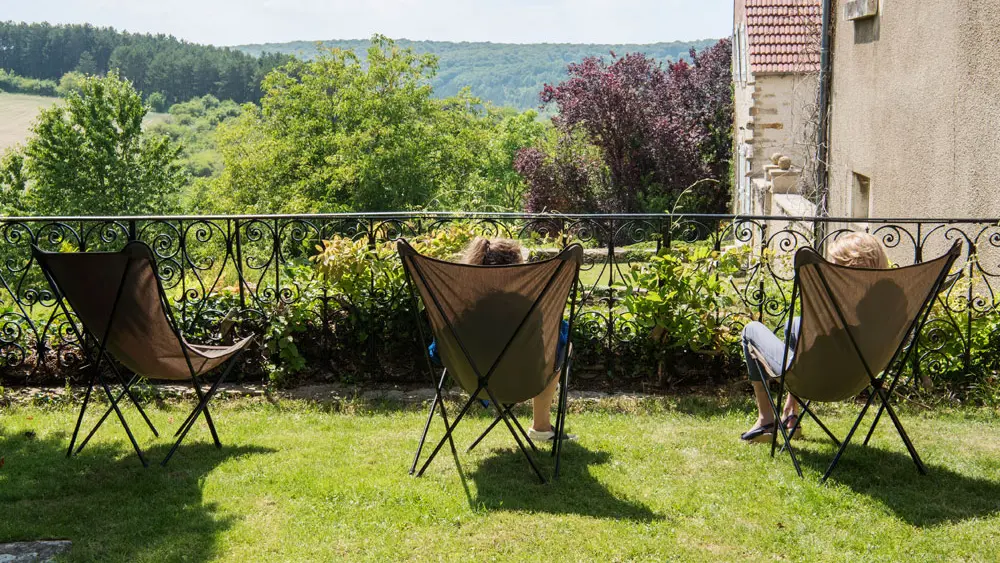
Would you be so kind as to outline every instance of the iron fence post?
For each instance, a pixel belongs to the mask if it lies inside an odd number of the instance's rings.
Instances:
[[[366,364],[369,370],[369,376],[378,367],[377,354],[375,342],[375,302],[376,268],[370,267],[370,298],[368,301],[367,324],[368,322],[368,341],[366,349]],[[369,258],[374,265],[376,258],[375,252],[377,247],[377,236],[375,230],[375,220],[369,220],[367,226],[367,231]]]
[[[973,278],[975,271],[975,265],[978,259],[978,249],[976,243],[970,239],[969,242],[969,251],[967,263],[968,271],[968,282],[966,308],[966,328],[964,356],[964,372],[968,373],[972,366],[971,358],[973,331],[972,325],[975,306],[974,303],[974,287]]]
[[[614,317],[615,309],[614,272],[616,266],[615,247],[616,232],[614,219],[610,218],[607,223],[608,229],[608,263],[608,272],[607,293],[608,305],[607,328],[607,372],[609,380],[613,380],[615,374],[616,362],[614,344],[615,321]]]
[[[232,236],[235,248],[235,263],[238,279],[240,307],[241,314],[245,313],[246,309],[246,303],[245,288],[246,282],[243,269],[242,245],[240,232],[241,226],[239,219],[235,219],[232,224],[233,226],[233,232]]]

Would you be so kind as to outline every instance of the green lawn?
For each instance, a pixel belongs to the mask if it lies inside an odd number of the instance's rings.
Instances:
[[[741,445],[736,436],[752,422],[748,404],[742,399],[689,398],[575,404],[568,426],[581,439],[566,447],[563,478],[554,484],[539,485],[502,428],[473,453],[460,455],[461,474],[446,447],[421,479],[406,475],[425,415],[416,409],[346,404],[331,410],[292,400],[275,404],[242,400],[219,405],[213,410],[225,447],[216,451],[201,423],[167,468],[139,466],[118,424],[108,424],[80,456],[70,460],[63,456],[74,414],[69,408],[20,407],[0,411],[0,508],[0,542],[46,538],[69,538],[74,544],[69,560],[153,561],[508,560],[564,561],[613,560],[774,561],[996,561],[1000,557],[1000,428],[994,412],[903,413],[903,419],[930,469],[930,476],[919,476],[888,423],[879,428],[871,448],[852,447],[828,484],[818,482],[832,451],[812,423],[801,445],[806,478],[797,477],[786,455],[772,461],[766,447]],[[152,418],[165,436],[180,423],[186,412],[168,405],[150,408]],[[155,461],[166,455],[170,438],[154,439],[130,409],[140,440]],[[488,420],[479,410],[459,434],[459,444],[467,445]],[[852,408],[825,409],[837,432],[845,432]]]

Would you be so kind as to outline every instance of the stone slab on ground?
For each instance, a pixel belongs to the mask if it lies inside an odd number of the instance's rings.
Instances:
[[[66,553],[71,549],[72,543],[66,540],[46,540],[42,541],[22,542],[0,544],[0,563],[35,563],[52,561],[56,556]]]

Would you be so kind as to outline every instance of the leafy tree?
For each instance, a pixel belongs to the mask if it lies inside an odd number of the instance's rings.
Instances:
[[[525,178],[531,189],[524,203],[524,209],[529,212],[588,213],[600,208],[599,202],[606,199],[610,192],[608,170],[602,160],[598,149],[586,141],[586,136],[578,132],[557,131],[541,146],[531,147],[519,151],[514,164],[516,171]]]
[[[731,39],[723,39],[710,48],[698,53],[691,49],[690,62],[682,61],[669,65],[671,98],[674,102],[673,107],[677,123],[684,123],[684,131],[695,133],[697,150],[702,165],[700,173],[705,177],[717,181],[693,193],[698,200],[694,206],[700,209],[713,212],[727,212],[730,195],[730,168],[732,153],[733,96],[731,74]],[[656,156],[662,163],[663,157],[662,152]]]
[[[258,57],[230,49],[187,43],[170,36],[120,33],[111,28],[104,28],[87,25],[59,25],[0,22],[0,69],[8,69],[22,76],[57,81],[67,72],[76,71],[85,74],[102,74],[115,68],[146,96],[160,91],[170,103],[208,94],[241,102],[258,100],[260,96],[259,84],[268,71],[292,58],[287,55],[266,54]]]
[[[522,148],[533,145],[543,139],[546,132],[546,125],[539,121],[534,110],[520,113],[513,109],[485,106],[465,89],[458,96],[441,101],[435,128],[438,137],[437,166],[438,170],[436,196],[430,207],[449,209],[515,211],[523,208],[527,184],[514,168],[515,159]]]
[[[474,205],[488,207],[519,206],[525,183],[513,173],[512,162],[518,149],[534,142],[544,127],[534,123],[534,115],[522,116],[486,107],[466,93],[444,100],[434,99],[428,81],[436,69],[436,58],[399,48],[391,40],[376,35],[363,65],[353,51],[329,50],[312,62],[293,61],[271,73],[263,82],[264,94],[260,107],[246,106],[242,115],[219,129],[219,143],[226,167],[218,182],[216,202],[225,210],[252,212],[317,212],[350,210],[367,211]]]
[[[88,51],[83,51],[80,55],[78,63],[74,70],[76,72],[86,75],[92,75],[98,73],[97,65],[92,54]]]
[[[9,150],[0,159],[0,214],[7,216],[25,215],[23,196],[27,188],[27,181],[23,154],[16,150]]]
[[[167,103],[166,96],[161,92],[154,92],[147,97],[147,103],[152,111],[157,112],[163,112],[167,110]]]
[[[674,62],[687,57],[691,47],[700,51],[715,44],[714,39],[643,44],[506,44],[473,42],[414,41],[399,39],[395,43],[402,48],[410,48],[416,53],[432,53],[439,58],[439,71],[430,81],[436,97],[447,98],[459,95],[463,89],[469,88],[472,94],[490,104],[522,110],[538,108],[538,93],[544,84],[557,82],[565,74],[566,66],[589,57],[614,52],[642,53],[659,61]],[[237,46],[238,50],[255,55],[267,52],[313,58],[319,49],[316,42],[297,41],[292,43]],[[322,42],[323,47],[356,51],[362,58],[370,45],[369,40],[335,40]]]
[[[223,163],[222,156],[219,152],[216,137],[216,130],[219,125],[241,114],[241,106],[230,100],[221,101],[211,95],[208,95],[170,106],[168,118],[150,127],[149,132],[155,135],[165,135],[183,147],[181,153],[181,163],[193,178],[210,178],[218,176],[222,172]]]
[[[682,204],[686,209],[704,212],[725,212],[729,194],[727,173],[731,150],[732,95],[729,84],[730,48],[728,39],[702,53],[690,52],[691,63],[681,61],[666,68],[642,54],[613,55],[610,62],[594,57],[568,67],[569,78],[556,86],[546,85],[539,97],[544,104],[555,104],[559,112],[552,121],[568,137],[581,131],[598,150],[610,176],[610,191],[597,202],[601,212],[665,211]],[[542,176],[532,175],[532,192],[549,189]],[[571,180],[561,182],[565,189],[581,189],[589,184]],[[543,201],[545,194],[532,195],[532,200]],[[568,199],[587,200],[582,193]],[[567,173],[577,174],[573,169],[564,169]]]
[[[72,71],[63,75],[60,79],[56,90],[59,96],[63,97],[67,97],[72,93],[80,93],[85,76],[81,73]]]
[[[115,72],[102,77],[89,77],[83,80],[80,93],[70,94],[65,104],[42,110],[32,130],[34,134],[25,147],[22,162],[16,166],[10,164],[18,159],[12,157],[5,169],[5,175],[20,173],[25,180],[14,186],[26,212],[42,215],[129,215],[164,213],[174,209],[177,193],[186,180],[177,159],[180,148],[165,137],[151,138],[142,133],[142,120],[147,111],[139,95],[129,82],[120,78]]]

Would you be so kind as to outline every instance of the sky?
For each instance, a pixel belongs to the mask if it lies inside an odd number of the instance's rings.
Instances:
[[[166,33],[192,42],[224,45],[312,40],[369,38],[374,32],[398,39],[454,41],[484,41],[510,43],[647,43],[724,37],[731,34],[733,0],[0,0],[0,20],[59,23],[89,23],[133,32]]]

